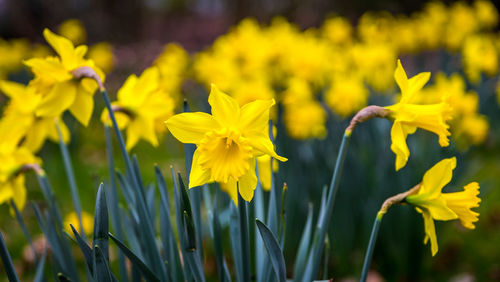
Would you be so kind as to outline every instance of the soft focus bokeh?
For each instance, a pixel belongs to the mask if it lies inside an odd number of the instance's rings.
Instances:
[[[154,163],[166,172],[171,165],[185,175],[183,146],[167,131],[163,121],[181,111],[184,100],[193,111],[209,112],[207,98],[212,82],[242,105],[257,99],[276,99],[277,105],[271,110],[277,153],[290,159],[285,163],[270,163],[270,159],[258,159],[263,188],[268,190],[271,169],[277,174],[276,185],[288,184],[285,201],[286,229],[284,252],[289,278],[293,273],[294,263],[309,203],[313,203],[317,215],[324,186],[329,184],[342,135],[352,115],[370,104],[385,106],[398,102],[400,91],[393,79],[398,58],[410,77],[421,72],[431,72],[431,77],[415,103],[437,104],[444,95],[452,108],[450,146],[441,149],[434,134],[421,130],[407,138],[411,154],[406,166],[397,173],[394,168],[395,157],[391,149],[391,122],[381,119],[371,120],[358,126],[353,133],[329,230],[328,267],[322,277],[348,281],[359,278],[373,220],[383,201],[418,184],[426,170],[444,158],[457,156],[457,168],[446,192],[458,191],[470,181],[480,183],[480,215],[475,230],[464,229],[458,222],[436,222],[439,253],[432,258],[428,245],[423,245],[424,229],[421,216],[408,206],[393,207],[384,218],[372,261],[373,277],[389,281],[421,281],[473,279],[479,281],[500,281],[500,158],[500,107],[500,87],[498,76],[500,41],[498,8],[490,1],[431,1],[357,0],[344,2],[320,0],[311,1],[183,0],[30,1],[0,0],[0,104],[4,128],[26,127],[26,134],[18,138],[36,155],[22,158],[39,158],[52,184],[66,222],[77,222],[58,145],[59,138],[53,120],[30,116],[36,103],[26,98],[34,95],[27,83],[34,77],[27,59],[56,55],[43,36],[45,28],[70,40],[75,45],[88,45],[86,56],[106,75],[105,83],[129,151],[139,158],[145,183],[154,183]],[[96,188],[108,175],[103,124],[108,122],[101,96],[95,95],[89,124],[85,126],[83,114],[74,109],[61,115],[58,120],[72,157],[84,214],[83,225],[91,231]],[[34,175],[19,178],[9,193],[0,190],[0,225],[21,280],[32,279],[36,267],[21,231],[6,201],[11,199],[24,208],[22,213],[32,234],[41,234],[30,202],[44,203]],[[209,281],[218,279],[212,243],[207,239],[203,264]],[[8,169],[0,169],[0,182],[9,174]],[[224,250],[231,266],[231,254],[228,242]],[[44,244],[42,235],[33,236],[36,243]],[[0,161],[9,160],[0,147]],[[116,267],[116,255],[111,254],[112,267]],[[80,257],[79,266],[84,274],[84,262]],[[0,268],[0,282],[5,279]],[[121,160],[117,165],[123,172]]]

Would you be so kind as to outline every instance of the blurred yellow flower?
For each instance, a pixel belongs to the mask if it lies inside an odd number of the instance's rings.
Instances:
[[[165,46],[163,51],[154,62],[154,65],[157,66],[160,72],[160,88],[171,96],[175,102],[179,102],[181,95],[181,87],[187,75],[187,70],[190,60],[189,54],[178,44],[170,43]],[[163,123],[161,127],[164,127]]]
[[[88,58],[94,61],[96,66],[104,71],[104,73],[109,73],[113,70],[115,62],[115,58],[112,49],[112,45],[107,42],[101,42],[91,46],[89,49]]]
[[[94,107],[93,96],[98,86],[96,81],[90,78],[83,78],[78,81],[74,79],[73,71],[84,66],[92,68],[95,71],[102,81],[104,81],[104,74],[95,64],[92,60],[87,60],[83,58],[87,50],[87,46],[81,45],[75,48],[71,42],[66,38],[56,35],[46,28],[44,31],[44,37],[54,49],[58,53],[59,57],[36,58],[30,59],[24,62],[35,74],[35,78],[30,84],[42,94],[42,98],[35,113],[38,117],[51,117],[58,116],[68,109],[79,122],[86,126],[90,119]]]
[[[463,66],[468,79],[473,83],[478,83],[481,79],[481,73],[483,72],[489,76],[495,76],[498,72],[498,53],[493,40],[492,36],[484,35],[476,35],[468,37],[464,42],[462,50]]]
[[[437,239],[434,224],[434,220],[441,220],[446,221],[448,220],[459,219],[464,227],[470,229],[474,229],[473,223],[478,221],[478,213],[472,211],[471,209],[479,206],[480,198],[476,197],[479,193],[479,185],[475,182],[470,183],[464,187],[464,191],[449,193],[442,193],[441,191],[445,185],[449,183],[452,177],[452,172],[456,165],[456,158],[445,159],[439,162],[426,172],[421,183],[417,193],[406,197],[406,202],[414,206],[419,213],[421,213],[424,219],[425,231],[425,236],[424,243],[431,242],[431,251],[433,256],[437,253],[438,249]]]
[[[451,108],[444,96],[441,103],[426,105],[414,104],[417,95],[423,86],[426,84],[430,77],[430,73],[421,73],[409,79],[401,64],[400,60],[398,60],[396,70],[394,74],[395,79],[401,90],[401,99],[397,104],[385,107],[390,111],[390,116],[394,121],[391,131],[391,138],[392,140],[391,149],[396,155],[396,161],[395,165],[396,171],[404,167],[409,157],[410,153],[406,143],[406,139],[408,135],[413,133],[419,128],[432,132],[439,136],[439,144],[444,147],[449,145],[448,135],[452,134],[448,131],[449,126],[445,122],[451,118]]]
[[[33,87],[9,81],[0,81],[0,90],[10,98],[9,103],[5,109],[0,123],[0,133],[4,138],[2,145],[10,148],[14,148],[21,144],[32,152],[37,152],[43,145],[47,138],[55,142],[59,142],[59,137],[56,125],[56,121],[59,123],[64,142],[67,143],[70,138],[70,133],[63,121],[56,117],[35,117],[35,111],[41,100],[41,95],[37,93]]]
[[[287,159],[277,155],[269,138],[269,110],[275,103],[273,99],[267,100],[257,100],[240,107],[234,99],[221,91],[213,84],[208,100],[211,107],[212,115],[200,112],[178,114],[167,120],[166,124],[173,136],[183,143],[192,143],[198,145],[194,154],[189,181],[189,188],[195,187],[214,181],[221,183],[233,198],[237,189],[244,200],[251,201],[257,182],[255,173],[256,157],[264,155],[269,155],[281,161],[286,161]]]
[[[78,218],[78,216],[75,212],[71,212],[64,217],[64,225],[63,227],[65,231],[69,234],[73,234],[73,232],[70,226],[70,224],[74,226],[75,229],[79,232],[80,232],[80,226]],[[85,234],[93,234],[94,217],[90,214],[84,211],[82,211],[81,216],[82,224]]]
[[[153,66],[147,69],[138,77],[135,75],[130,75],[117,93],[117,100],[111,104],[120,129],[126,129],[127,138],[126,143],[127,150],[132,149],[141,138],[148,141],[153,146],[158,146],[158,140],[157,133],[164,131],[165,125],[160,126],[162,131],[158,132],[157,125],[170,117],[174,114],[174,101],[167,93],[159,89],[159,83],[160,76],[158,68]],[[105,109],[101,116],[102,122],[109,122],[107,109]]]
[[[83,24],[80,20],[76,19],[69,19],[65,21],[59,26],[58,33],[62,36],[69,39],[75,45],[77,45],[82,44],[86,42],[86,38],[87,36],[85,28]]]
[[[330,88],[325,92],[325,100],[328,106],[337,114],[343,118],[345,118],[355,113],[367,105],[369,93],[365,87],[363,81],[357,76],[352,75],[350,76],[343,76],[335,77],[331,84]]]
[[[2,166],[0,166],[0,204],[13,200],[19,209],[23,209],[26,202],[26,196],[25,177],[21,170],[24,165],[33,164],[38,164],[42,161],[36,157],[26,148],[17,148],[10,150],[6,150],[5,147],[0,145],[0,158],[2,161]]]

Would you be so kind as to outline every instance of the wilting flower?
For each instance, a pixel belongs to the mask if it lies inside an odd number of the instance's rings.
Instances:
[[[83,58],[87,50],[87,46],[81,45],[75,48],[72,42],[66,38],[57,35],[45,28],[44,36],[48,43],[52,46],[60,57],[35,58],[25,61],[25,64],[31,68],[35,75],[34,80],[30,83],[43,95],[40,103],[35,112],[36,116],[45,117],[51,117],[58,116],[68,109],[77,120],[84,125],[88,124],[94,107],[93,96],[98,86],[97,82],[91,78],[82,78],[77,80],[73,72],[82,67],[90,67],[99,77],[101,81],[104,81],[104,74],[95,64],[92,60],[87,60]]]
[[[426,172],[421,183],[417,193],[406,197],[406,202],[414,206],[419,213],[421,213],[424,219],[425,231],[425,236],[424,243],[431,242],[431,251],[433,256],[437,253],[438,249],[437,239],[434,224],[434,220],[448,220],[459,219],[461,223],[465,228],[474,229],[474,222],[478,221],[478,214],[470,209],[478,207],[481,200],[477,195],[479,194],[479,184],[475,181],[465,186],[463,191],[450,193],[442,193],[443,187],[448,184],[452,177],[452,172],[456,165],[456,158],[454,158],[445,159],[439,162]]]
[[[166,130],[162,122],[173,115],[174,105],[173,99],[165,92],[159,89],[159,70],[155,67],[151,67],[147,69],[138,77],[134,75],[129,76],[122,87],[118,90],[117,97],[118,100],[112,103],[112,107],[120,129],[126,129],[127,137],[126,144],[127,150],[133,148],[141,138],[146,140],[154,146],[158,146],[158,140],[157,133]],[[101,117],[102,122],[109,122],[108,117],[108,111],[104,110]]]
[[[212,115],[200,112],[177,114],[166,121],[166,125],[175,138],[184,143],[192,143],[198,146],[194,153],[189,181],[189,188],[195,187],[214,181],[221,183],[231,193],[238,191],[244,200],[251,201],[257,182],[255,173],[256,157],[268,155],[281,161],[286,161],[287,159],[277,155],[269,138],[269,110],[275,103],[274,99],[266,100],[257,100],[240,107],[234,99],[221,91],[213,84],[208,100],[211,107]]]
[[[416,96],[424,85],[426,84],[430,77],[430,73],[421,73],[409,79],[401,64],[400,59],[397,66],[394,76],[397,83],[401,90],[401,100],[396,104],[385,108],[390,111],[390,116],[394,121],[391,131],[391,138],[392,140],[391,149],[396,155],[396,171],[405,166],[410,154],[406,141],[407,136],[413,133],[419,128],[432,132],[439,136],[439,144],[444,147],[449,145],[448,137],[450,134],[446,121],[451,119],[451,108],[446,101],[446,97],[443,98],[441,103],[426,105],[413,104]]]

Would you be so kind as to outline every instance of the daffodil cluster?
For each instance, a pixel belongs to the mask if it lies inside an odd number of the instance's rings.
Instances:
[[[27,167],[32,167],[40,164],[40,160],[33,155],[41,149],[47,138],[56,141],[61,140],[68,142],[70,135],[61,117],[64,112],[68,111],[82,124],[86,126],[89,122],[92,114],[94,105],[93,96],[98,87],[99,82],[104,81],[105,76],[92,60],[86,59],[87,46],[83,45],[75,47],[71,41],[46,29],[43,36],[59,56],[37,57],[23,61],[34,73],[34,78],[26,85],[8,81],[0,81],[0,91],[8,97],[8,105],[4,108],[0,124],[0,134],[2,138],[0,146],[0,151],[2,162],[6,163],[0,179],[0,192],[1,196],[0,204],[13,199],[21,209],[24,205],[26,196],[24,184],[24,173]],[[81,69],[91,70],[97,79],[81,77],[78,73]]]
[[[274,98],[282,104],[285,124],[288,134],[296,139],[321,138],[327,134],[325,126],[327,114],[321,100],[338,118],[347,118],[367,105],[371,93],[385,94],[394,92],[394,62],[401,55],[445,49],[454,54],[459,54],[467,79],[472,83],[478,83],[483,75],[494,76],[498,71],[498,43],[493,32],[498,22],[498,13],[491,1],[479,0],[469,4],[457,2],[448,6],[440,2],[428,2],[423,9],[408,16],[391,14],[386,12],[366,12],[355,27],[346,18],[336,17],[327,19],[320,28],[312,28],[302,31],[296,26],[281,18],[274,19],[269,26],[261,26],[253,19],[245,19],[228,33],[218,38],[211,47],[195,56],[193,66],[196,78],[204,84],[216,83],[224,91],[230,93],[241,105],[252,100]],[[468,115],[464,120],[464,126],[480,125],[483,132],[488,130],[486,119]],[[477,144],[484,140],[484,133],[472,137],[468,144]]]

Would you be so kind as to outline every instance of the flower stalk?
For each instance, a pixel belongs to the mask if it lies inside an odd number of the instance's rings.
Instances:
[[[248,223],[247,206],[247,202],[244,200],[239,192],[239,183],[237,183],[238,189],[238,205],[240,225],[241,239],[241,243],[243,271],[243,282],[250,282],[250,259],[249,242]]]

